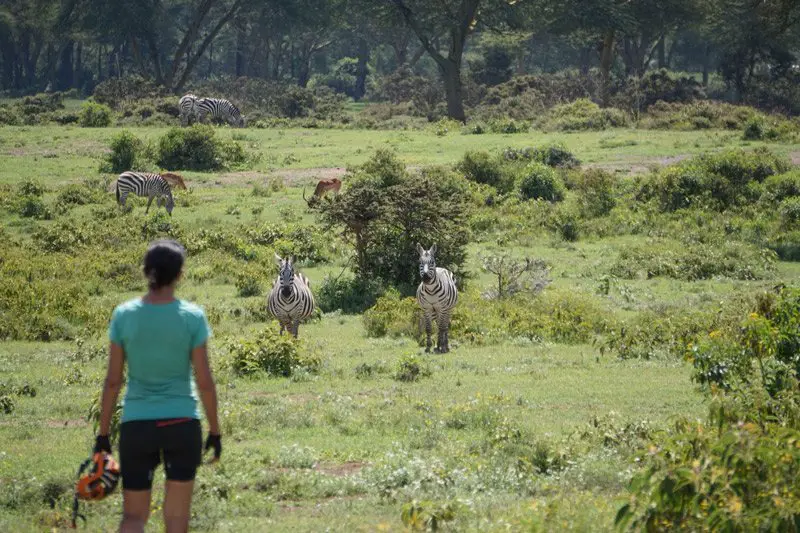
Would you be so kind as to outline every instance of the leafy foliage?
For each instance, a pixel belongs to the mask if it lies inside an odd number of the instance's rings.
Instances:
[[[207,125],[195,124],[188,128],[172,128],[159,140],[157,148],[157,163],[163,168],[174,170],[182,169],[193,170],[215,170],[226,167],[240,165],[248,161],[243,146],[234,141],[225,141],[217,138],[214,128]]]
[[[90,101],[87,101],[82,105],[79,117],[79,124],[83,127],[106,127],[110,125],[112,120],[112,111],[109,107],[102,104]]]
[[[352,170],[347,180],[349,186],[332,201],[321,204],[321,217],[327,226],[343,228],[346,240],[355,248],[357,275],[376,278],[409,291],[418,285],[416,242],[437,243],[439,252],[437,262],[459,275],[465,260],[465,249],[469,236],[465,222],[469,212],[468,192],[464,182],[443,168],[424,169],[419,176],[412,176],[392,152],[379,150],[363,165]]]
[[[278,377],[288,377],[301,368],[312,372],[316,371],[321,363],[320,359],[316,356],[304,353],[301,342],[290,335],[279,335],[274,328],[263,329],[254,339],[240,339],[229,342],[227,348],[230,355],[230,363],[233,370],[241,375],[247,375],[262,371],[270,375]]]

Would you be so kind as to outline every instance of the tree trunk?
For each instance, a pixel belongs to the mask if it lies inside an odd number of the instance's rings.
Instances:
[[[356,77],[354,93],[354,99],[359,100],[364,97],[366,90],[366,80],[368,73],[368,64],[370,53],[369,47],[366,39],[362,37],[358,41],[358,60],[356,68]]]
[[[709,78],[709,67],[710,45],[706,44],[704,48],[703,59],[702,82],[704,87],[708,88]]]
[[[73,60],[74,42],[69,39],[64,45],[59,56],[55,77],[56,78],[54,86],[56,91],[63,91],[72,87],[74,82]]]
[[[460,76],[460,65],[448,60],[438,64],[443,75],[446,94],[448,115],[451,118],[463,122],[467,121],[463,105],[463,99],[462,82]]]
[[[75,74],[74,85],[78,90],[78,91],[82,92],[83,84],[84,81],[83,76],[83,44],[79,41],[77,44],[75,55],[75,61],[74,72]]]
[[[668,68],[668,65],[666,55],[666,36],[662,35],[657,44],[657,57],[658,65],[660,69],[664,69]]]
[[[245,75],[245,55],[246,39],[245,22],[240,20],[237,25],[236,34],[235,66],[235,75],[237,78]]]
[[[588,46],[581,49],[580,56],[580,70],[581,76],[586,77],[589,75],[591,60],[591,55],[592,49]]]
[[[609,105],[610,93],[610,71],[613,61],[613,54],[615,38],[615,34],[614,30],[610,30],[603,36],[603,41],[600,61],[601,73],[601,102],[604,107]]]

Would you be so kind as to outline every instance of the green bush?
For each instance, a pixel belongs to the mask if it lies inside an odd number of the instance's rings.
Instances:
[[[778,209],[782,227],[787,228],[796,228],[800,222],[800,197],[796,197],[794,198],[789,198],[781,202]]]
[[[800,196],[800,171],[794,170],[789,172],[768,177],[764,182],[764,195],[762,198],[769,203],[780,202],[786,199]]]
[[[392,152],[381,150],[347,177],[348,186],[333,202],[325,202],[319,207],[322,220],[327,228],[343,229],[345,240],[354,247],[357,275],[380,280],[411,295],[419,282],[418,255],[415,249],[415,243],[438,243],[437,263],[455,272],[457,279],[464,280],[463,266],[466,258],[466,244],[470,241],[468,217],[471,210],[470,197],[467,181],[443,167],[423,168],[418,176],[410,174]]]
[[[615,186],[617,181],[615,176],[611,173],[600,169],[588,169],[575,175],[572,180],[573,184],[573,189],[576,193],[581,212],[584,217],[594,217],[605,216],[613,209],[616,204]]]
[[[408,355],[401,358],[398,363],[394,375],[394,379],[398,381],[409,382],[413,382],[417,381],[422,377],[429,377],[432,373],[429,366],[416,355]]]
[[[395,290],[389,290],[377,300],[376,304],[364,313],[363,320],[367,336],[372,337],[382,337],[387,335],[392,337],[407,336],[417,339],[420,335],[419,322],[420,311],[415,299],[410,297],[404,298]]]
[[[601,130],[612,127],[620,127],[628,125],[628,117],[624,112],[613,108],[601,108],[589,99],[579,99],[573,102],[556,106],[542,120],[541,125],[545,130],[572,131]]]
[[[45,189],[39,182],[35,180],[28,179],[23,181],[17,186],[19,196],[31,196],[40,197],[44,195]]]
[[[320,309],[326,313],[338,310],[347,314],[359,314],[374,306],[385,289],[378,280],[355,277],[334,278],[326,275],[315,295],[315,299]]]
[[[557,172],[549,166],[536,162],[532,162],[524,169],[522,178],[519,183],[519,190],[521,198],[525,200],[536,199],[540,199],[552,202],[557,202],[564,199],[565,189],[563,182]]]
[[[260,296],[262,293],[262,286],[263,276],[256,272],[246,271],[248,272],[240,272],[237,276],[235,285],[236,287],[238,296],[243,297]]]
[[[469,151],[464,154],[462,159],[455,167],[458,172],[462,173],[469,180],[477,183],[489,185],[502,192],[507,192],[513,184],[513,180],[504,169],[501,161],[484,151]]]
[[[661,440],[652,444],[638,457],[645,467],[629,482],[630,500],[618,510],[615,522],[620,531],[759,531],[767,524],[772,531],[795,531],[800,517],[800,493],[796,489],[796,481],[800,471],[800,433],[795,429],[782,428],[771,425],[765,428],[756,424],[715,424],[712,419],[708,424],[681,422]]]
[[[759,112],[752,108],[744,106],[738,106],[719,102],[701,100],[690,103],[672,103],[661,101],[657,102],[648,109],[647,114],[639,123],[639,127],[653,129],[692,130],[712,127],[733,130],[741,130],[748,121],[760,116]]]
[[[58,213],[66,213],[73,207],[77,205],[84,205],[102,203],[105,199],[105,194],[101,191],[95,188],[91,188],[81,184],[70,184],[59,189],[53,208]]]
[[[0,106],[0,125],[13,126],[23,125],[23,121],[18,112],[16,106],[9,106],[4,104]]]
[[[321,363],[318,357],[303,354],[301,342],[290,335],[279,335],[273,328],[264,330],[251,340],[240,339],[229,343],[227,348],[230,355],[230,362],[234,371],[241,375],[248,375],[262,371],[272,376],[281,377],[288,377],[301,368],[311,372],[317,371]]]
[[[37,196],[19,196],[16,201],[16,207],[15,211],[22,217],[31,218],[42,220],[48,220],[52,218],[52,213],[48,207],[45,204],[41,197]]]
[[[705,154],[662,170],[644,180],[637,194],[637,198],[645,200],[655,198],[663,211],[672,211],[693,206],[710,207],[721,210],[750,203],[761,197],[763,189],[762,183],[771,176],[787,172],[792,167],[788,160],[765,149],[758,149],[752,152],[746,152],[742,150],[732,150],[716,154]]]
[[[82,105],[79,116],[79,124],[83,127],[107,127],[111,125],[113,111],[107,106],[99,103],[88,101]]]
[[[234,141],[225,142],[216,137],[215,129],[211,125],[195,124],[188,128],[172,128],[159,140],[157,148],[157,162],[162,168],[196,170],[216,170],[245,163],[248,159],[243,147]]]
[[[112,137],[110,144],[110,153],[105,156],[105,160],[100,169],[102,172],[115,173],[120,173],[131,170],[144,170],[148,164],[149,157],[148,148],[143,141],[127,130],[123,131]]]
[[[610,270],[611,275],[626,279],[635,279],[639,277],[653,278],[661,276],[689,281],[708,279],[719,276],[743,280],[766,279],[775,272],[775,255],[772,251],[758,248],[741,242],[724,240],[707,244],[672,244],[666,241],[658,241],[645,245],[628,246],[622,249]]]

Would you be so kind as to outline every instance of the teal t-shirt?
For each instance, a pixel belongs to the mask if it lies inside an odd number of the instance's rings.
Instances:
[[[199,306],[178,299],[166,304],[149,304],[138,298],[119,305],[114,311],[109,328],[110,342],[120,345],[124,349],[127,367],[127,390],[123,403],[122,422],[138,420],[152,420],[172,418],[200,418],[191,361],[191,351],[207,341],[210,331],[204,312]]]

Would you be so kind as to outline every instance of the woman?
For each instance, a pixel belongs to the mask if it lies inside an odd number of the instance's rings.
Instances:
[[[150,288],[146,295],[120,305],[114,311],[109,329],[110,357],[103,393],[99,434],[96,439],[95,451],[111,452],[109,433],[112,414],[122,384],[124,365],[128,365],[127,390],[124,401],[119,445],[124,507],[121,529],[123,533],[143,531],[149,516],[153,474],[163,455],[166,478],[163,512],[167,533],[188,531],[192,493],[196,471],[202,456],[202,437],[196,390],[200,395],[209,425],[209,433],[205,449],[214,449],[214,462],[222,455],[215,386],[208,362],[207,342],[210,332],[204,312],[200,307],[175,298],[174,291],[182,273],[186,250],[173,240],[159,240],[150,245],[144,259],[144,272]],[[191,376],[193,367],[196,387]]]

